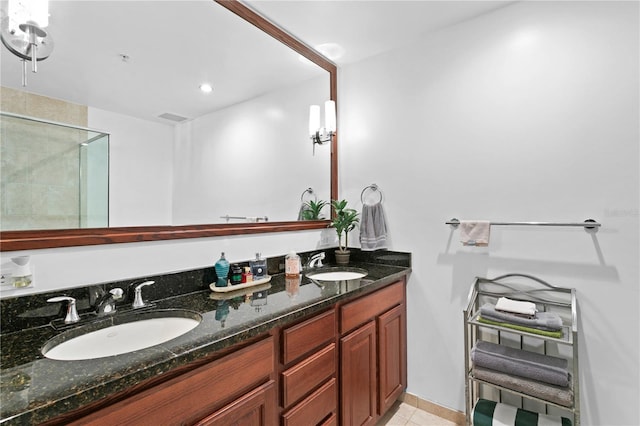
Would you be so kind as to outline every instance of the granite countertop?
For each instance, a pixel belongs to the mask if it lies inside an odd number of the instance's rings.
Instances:
[[[247,289],[246,295],[238,295],[228,300],[219,300],[222,294],[204,290],[153,301],[155,306],[140,311],[171,309],[189,310],[200,315],[203,319],[198,326],[184,335],[159,345],[129,353],[90,360],[62,361],[47,359],[40,352],[46,341],[62,333],[49,325],[31,328],[2,335],[0,383],[2,387],[0,403],[0,424],[37,424],[124,390],[143,381],[188,364],[228,347],[321,310],[336,303],[383,287],[409,274],[411,267],[385,264],[352,261],[349,266],[367,270],[368,275],[357,282],[325,282],[322,288],[303,275],[299,283],[286,279],[283,274],[273,275],[269,287],[256,294]],[[116,316],[129,314],[119,311]],[[258,285],[254,291],[264,288]]]

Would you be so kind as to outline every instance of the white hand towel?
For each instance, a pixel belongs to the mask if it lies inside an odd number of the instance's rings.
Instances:
[[[466,246],[480,246],[485,247],[489,245],[490,225],[490,221],[460,221],[460,236],[462,244]]]
[[[512,300],[505,297],[500,297],[495,305],[495,309],[499,311],[508,312],[525,315],[531,316],[535,316],[537,311],[536,305],[532,302]]]
[[[382,207],[382,203],[378,202],[378,203],[371,205],[364,204],[362,209],[360,225],[360,235],[361,251],[370,251],[387,248],[386,239],[387,232],[384,212]]]

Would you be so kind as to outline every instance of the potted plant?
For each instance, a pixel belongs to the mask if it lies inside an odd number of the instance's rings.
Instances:
[[[302,220],[319,220],[323,219],[321,216],[321,211],[324,206],[328,205],[327,201],[322,200],[316,201],[311,200],[304,203],[304,208],[302,212]]]
[[[348,250],[348,233],[355,228],[356,224],[360,221],[358,217],[359,213],[355,210],[347,207],[347,200],[338,201],[333,199],[332,204],[335,214],[329,226],[335,228],[338,236],[338,248],[335,253],[336,257],[336,263],[342,265],[349,263],[350,250]],[[344,232],[344,245],[342,245],[342,236]]]

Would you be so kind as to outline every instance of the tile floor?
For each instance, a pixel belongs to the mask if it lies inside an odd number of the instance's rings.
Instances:
[[[377,424],[377,426],[456,426],[456,423],[442,418],[422,410],[403,402],[398,401],[389,411]]]

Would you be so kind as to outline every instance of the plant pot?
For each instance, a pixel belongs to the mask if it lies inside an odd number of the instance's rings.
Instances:
[[[335,253],[336,264],[341,265],[345,265],[349,264],[350,255],[350,251],[348,250],[344,251],[336,250]]]

